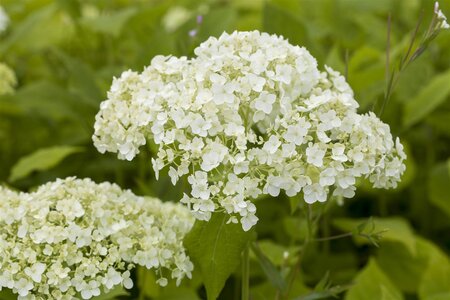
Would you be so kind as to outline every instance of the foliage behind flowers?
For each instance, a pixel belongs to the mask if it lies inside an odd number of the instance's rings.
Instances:
[[[120,285],[128,289],[134,287],[130,277],[130,270],[137,266],[158,270],[158,284],[167,285],[167,279],[164,274],[168,270],[171,277],[176,279],[178,285],[185,276],[190,278],[193,266],[186,254],[182,242],[185,235],[192,227],[193,221],[187,210],[179,205],[168,203],[162,203],[159,199],[139,197],[127,190],[122,190],[116,185],[105,182],[98,185],[89,179],[66,178],[40,186],[34,193],[17,193],[5,188],[0,188],[0,288],[8,288],[19,295],[21,299],[89,299]]]
[[[106,101],[101,103],[101,110],[96,118],[94,144],[100,152],[118,152],[119,158],[130,160],[139,152],[139,148],[149,140],[159,145],[157,156],[152,162],[156,175],[165,166],[170,165],[169,174],[174,185],[186,173],[191,187],[190,197],[185,194],[181,202],[186,203],[200,220],[209,220],[213,211],[220,210],[232,215],[230,221],[237,222],[239,217],[245,232],[256,224],[255,206],[249,199],[265,194],[277,197],[283,189],[291,198],[302,191],[306,203],[325,202],[329,194],[350,198],[355,195],[356,177],[368,177],[375,187],[389,188],[395,187],[405,169],[403,147],[398,140],[394,143],[389,127],[372,114],[360,115],[355,112],[359,104],[353,99],[353,92],[342,76],[328,67],[321,73],[317,68],[317,62],[305,48],[291,45],[282,37],[254,31],[225,33],[218,38],[210,38],[193,51],[197,55],[193,59],[157,56],[141,74],[128,71],[114,81]]]
[[[132,161],[120,161],[114,153],[99,154],[92,142],[96,113],[111,87],[111,80],[128,69],[139,71],[138,78],[157,55],[197,59],[194,51],[202,42],[226,32],[257,30],[284,37],[293,46],[305,47],[320,67],[320,74],[327,73],[326,65],[342,74],[353,92],[360,116],[375,121],[367,112],[372,110],[388,126],[393,137],[399,137],[407,155],[405,172],[396,189],[373,189],[369,181],[355,178],[356,194],[341,205],[341,197],[331,197],[330,201],[305,204],[303,191],[290,198],[281,185],[279,196],[273,197],[267,192],[278,192],[278,187],[264,189],[267,177],[258,188],[263,192],[256,199],[248,198],[256,206],[258,221],[248,232],[243,232],[241,223],[225,225],[231,215],[218,212],[225,209],[216,202],[210,221],[197,221],[184,242],[188,255],[195,266],[192,280],[183,280],[178,287],[172,279],[165,288],[156,284],[159,270],[140,267],[130,273],[135,286],[126,292],[120,284],[108,294],[102,294],[98,300],[151,299],[164,300],[176,298],[190,300],[221,299],[240,299],[241,278],[250,277],[249,295],[253,299],[328,299],[334,296],[347,300],[412,299],[425,300],[450,298],[450,280],[450,122],[450,36],[445,15],[450,14],[450,1],[441,0],[438,7],[433,0],[364,1],[358,0],[226,0],[0,0],[9,20],[7,29],[0,33],[0,61],[14,71],[17,81],[13,93],[0,95],[0,182],[16,189],[33,191],[39,185],[69,176],[90,177],[96,182],[113,182],[138,194],[171,201],[183,198],[183,191],[192,199],[189,174],[180,177],[174,186],[167,174],[176,175],[168,166],[161,170],[157,181],[151,166],[151,158],[157,159],[158,146],[153,143],[153,132],[144,133],[149,139]],[[249,271],[239,269],[242,249],[251,243]],[[226,161],[211,171],[202,170],[200,161],[193,161],[200,172],[224,178]],[[0,300],[15,300],[18,296],[6,287],[0,291]],[[256,135],[267,140],[273,132],[264,133],[254,125]],[[305,155],[298,160],[305,162],[307,144],[296,147]],[[249,144],[251,148],[263,149],[265,145]],[[306,122],[322,122],[305,116]],[[321,168],[307,162],[312,170]],[[274,101],[272,112],[279,110]],[[260,109],[270,109],[266,102]],[[331,196],[334,185],[328,187]],[[333,83],[330,90],[340,86]],[[239,221],[240,214],[232,213]]]

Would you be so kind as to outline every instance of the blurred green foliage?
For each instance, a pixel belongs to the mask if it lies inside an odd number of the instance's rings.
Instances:
[[[425,25],[433,13],[433,2],[422,0],[188,0],[4,0],[0,3],[10,15],[11,23],[7,31],[0,35],[0,60],[15,71],[18,83],[15,93],[0,96],[0,182],[25,191],[57,177],[75,176],[113,181],[140,194],[147,194],[167,200],[178,200],[182,194],[182,184],[173,187],[165,175],[156,183],[150,164],[151,146],[132,162],[119,161],[113,154],[100,155],[91,144],[94,117],[108,89],[113,77],[128,69],[141,70],[157,54],[191,56],[194,47],[211,35],[217,36],[224,31],[256,29],[285,36],[291,43],[306,46],[321,65],[326,64],[346,74],[363,111],[370,110],[375,100],[383,97],[385,82],[386,21],[389,13],[392,17],[391,60],[395,62],[406,49],[413,29],[422,10]],[[250,275],[251,299],[327,299],[334,296],[349,300],[378,300],[403,299],[438,300],[450,299],[450,91],[450,32],[443,31],[423,55],[409,67],[403,75],[382,118],[401,139],[408,153],[407,172],[399,188],[392,191],[373,190],[362,183],[356,197],[341,205],[331,202],[325,207],[313,207],[313,213],[327,211],[308,228],[319,239],[304,243],[309,236],[305,209],[295,209],[301,201],[281,196],[277,199],[262,199],[257,202],[259,222],[256,228],[257,243],[251,255]],[[206,299],[206,294],[216,295],[225,283],[219,299],[240,299],[240,270],[236,266],[236,245],[227,245],[227,239],[234,234],[231,227],[220,233],[221,227],[205,229],[211,234],[198,241],[191,237],[188,243],[198,246],[192,255],[194,259],[212,251],[225,260],[198,264],[193,279],[176,288],[173,282],[163,289],[156,286],[151,272],[139,268],[133,275],[138,283],[126,297],[122,290],[100,299]],[[206,244],[216,233],[219,237],[218,250]],[[450,14],[450,2],[442,0],[441,7],[444,13]],[[371,238],[378,232],[384,233],[376,248]],[[2,291],[0,299],[14,299],[8,292]],[[204,16],[203,24],[196,25],[196,15]],[[373,215],[373,224],[360,225]],[[188,36],[191,29],[199,30],[195,37]],[[340,239],[326,239],[349,231]],[[212,273],[205,276],[201,270]]]

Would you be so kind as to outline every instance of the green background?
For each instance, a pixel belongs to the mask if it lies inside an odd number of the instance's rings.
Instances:
[[[100,155],[91,143],[94,117],[114,77],[126,69],[142,70],[156,54],[192,56],[193,50],[201,41],[226,31],[255,29],[283,35],[292,43],[304,46],[316,57],[322,70],[324,63],[346,74],[363,112],[370,110],[375,100],[382,98],[385,87],[385,59],[387,16],[392,16],[391,60],[395,63],[406,50],[419,16],[423,11],[423,25],[419,33],[420,38],[432,16],[434,2],[417,0],[273,0],[187,1],[65,0],[55,1],[33,0],[4,0],[0,2],[12,19],[8,30],[0,35],[0,61],[9,65],[17,75],[18,85],[14,94],[0,96],[0,182],[24,191],[56,178],[69,176],[90,177],[97,181],[112,181],[139,194],[156,196],[167,201],[181,199],[181,185],[172,186],[167,175],[156,182],[150,164],[150,158],[154,149],[150,147],[131,162],[119,161],[114,154]],[[304,206],[299,200],[281,196],[277,199],[259,199],[256,203],[260,220],[251,236],[261,251],[252,250],[250,266],[250,291],[252,299],[327,299],[334,293],[339,298],[351,300],[405,299],[438,300],[450,299],[450,104],[450,31],[442,31],[426,52],[404,72],[382,118],[401,139],[408,153],[407,170],[398,189],[388,191],[372,189],[364,183],[359,186],[356,197],[339,206],[334,202],[322,207],[313,207],[312,219],[322,210],[327,210],[312,228],[314,236],[318,239],[347,232],[383,232],[378,248],[368,239],[352,237],[313,243],[303,248],[308,229]],[[232,248],[246,239],[235,227],[221,233],[221,259],[217,273],[197,265],[193,281],[185,280],[177,289],[172,282],[165,290],[155,286],[153,273],[139,268],[133,275],[137,283],[127,296],[120,290],[101,299],[207,299],[204,283],[209,286],[210,296],[219,292],[222,285],[206,281],[227,279],[219,299],[240,299],[239,247]],[[298,269],[288,297],[280,293],[293,269]],[[190,240],[193,259],[208,252],[207,246],[192,248],[198,242]],[[450,14],[450,1],[441,1],[442,12]],[[15,299],[3,290],[0,299]],[[204,15],[202,24],[196,25],[196,15]],[[375,217],[365,228],[359,227],[371,216]],[[188,35],[193,28],[199,30],[195,38]],[[210,237],[218,233],[211,227]]]

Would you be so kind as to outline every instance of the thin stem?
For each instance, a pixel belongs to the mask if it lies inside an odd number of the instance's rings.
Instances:
[[[387,32],[386,51],[386,59],[385,72],[385,76],[386,80],[388,80],[390,76],[390,53],[391,27],[391,15],[389,12],[388,16],[387,27]]]
[[[300,271],[303,256],[312,239],[313,234],[313,230],[312,225],[313,227],[312,212],[312,207],[311,205],[307,205],[305,212],[307,224],[307,235],[304,242],[302,249],[298,254],[298,258],[292,271],[290,275],[290,279],[288,285],[287,291],[283,298],[285,299],[289,299],[290,293],[293,285],[297,276]]]
[[[349,51],[350,50],[346,49],[345,54],[345,78],[347,82],[348,80],[349,64]]]
[[[247,244],[242,254],[242,273],[241,292],[242,292],[241,296],[241,300],[249,300],[249,268],[250,270],[249,261],[249,244]]]
[[[338,235],[314,239],[313,241],[317,242],[321,242],[333,240],[339,239],[347,237],[349,237],[353,236],[353,234],[352,232],[349,232],[341,234]]]

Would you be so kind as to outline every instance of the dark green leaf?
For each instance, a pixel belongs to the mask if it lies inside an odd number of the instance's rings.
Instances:
[[[441,163],[435,166],[431,171],[428,184],[429,188],[429,198],[432,203],[438,207],[448,215],[450,215],[450,160],[446,161],[448,162]]]
[[[252,237],[252,231],[244,232],[240,224],[226,224],[228,216],[221,213],[214,213],[209,222],[201,221],[196,221],[194,227],[185,239],[185,245],[189,254],[193,261],[196,268],[199,268],[207,293],[209,300],[216,299],[224,286],[225,282],[231,274],[237,268],[240,263],[241,253]]]

